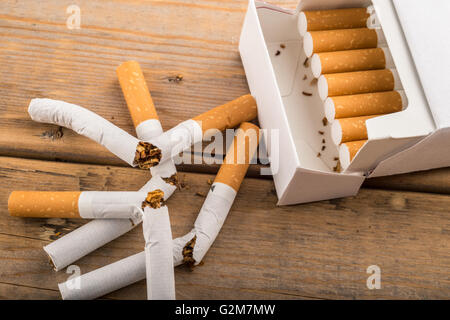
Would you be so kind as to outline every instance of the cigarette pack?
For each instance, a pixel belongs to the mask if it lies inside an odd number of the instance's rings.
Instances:
[[[389,175],[450,166],[450,93],[450,59],[450,23],[447,17],[450,12],[450,4],[447,0],[427,1],[415,0],[301,0],[294,11],[263,2],[250,0],[241,34],[239,48],[251,93],[257,101],[260,126],[265,130],[264,141],[269,154],[274,181],[280,205],[301,203],[355,195],[366,178]],[[385,73],[393,74],[389,90],[398,90],[407,100],[399,111],[365,119],[368,140],[359,140],[359,149],[340,171],[339,146],[333,143],[332,131],[324,110],[322,79],[318,81],[311,68],[311,60],[307,55],[308,49],[303,48],[304,43],[312,43],[312,33],[316,39],[320,35],[343,35],[342,39],[335,37],[344,50],[351,49],[366,50],[377,46],[390,54]],[[341,21],[332,14],[323,16],[325,27],[350,28],[359,28],[367,7],[367,15],[376,17],[377,31],[372,33],[378,41],[351,48],[345,48],[347,32],[315,31],[317,20],[311,20],[310,31],[304,37],[306,16],[304,12],[362,7],[350,21]],[[370,18],[367,22],[367,28],[371,28],[375,22]],[[373,71],[361,71],[369,76],[377,73]],[[271,135],[271,130],[278,130],[277,135]],[[336,73],[335,79],[346,75]],[[311,17],[318,17],[317,13],[312,12]],[[332,89],[327,87],[324,96]],[[365,94],[369,91],[361,91],[357,94]]]

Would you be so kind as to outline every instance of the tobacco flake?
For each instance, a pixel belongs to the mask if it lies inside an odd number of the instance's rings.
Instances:
[[[196,240],[196,235],[188,242],[187,242],[182,251],[183,257],[183,262],[187,265],[188,265],[192,270],[196,262],[193,257],[193,251],[195,246]]]
[[[303,91],[302,94],[306,96],[311,96],[314,94],[307,92]]]
[[[177,173],[176,173],[169,177],[161,177],[165,182],[171,185],[175,186],[179,189],[181,189],[181,186],[179,182]]]
[[[142,203],[142,210],[146,207],[150,207],[154,209],[160,208],[161,207],[165,205],[164,197],[164,193],[161,189],[157,189],[148,193],[146,198]]]
[[[339,172],[340,174],[341,170],[341,165],[339,159],[336,165],[333,169],[334,172]]]
[[[318,79],[317,78],[313,78],[315,79],[311,80],[310,84],[311,86],[315,85],[318,81]]]
[[[183,79],[183,75],[179,75],[181,74],[177,75],[173,77],[169,77],[168,80],[170,82],[180,83]]]
[[[306,74],[305,74],[303,78],[303,80],[306,80],[308,78]]]
[[[281,53],[280,49],[279,51],[278,49],[275,54],[275,56],[279,56]]]
[[[134,160],[133,164],[138,166],[141,169],[149,169],[154,166],[158,165],[162,157],[161,150],[157,147],[148,142],[144,142],[140,141],[137,146]]]
[[[326,148],[326,146],[322,146],[321,150],[324,151]]]
[[[309,67],[309,58],[306,58],[303,64],[305,67]]]
[[[206,194],[202,192],[196,192],[195,196],[196,195],[202,197],[206,197]]]
[[[317,132],[321,135],[324,135],[324,131],[319,131]]]
[[[319,152],[317,155],[317,157],[321,157],[321,153]]]
[[[280,48],[285,49],[286,48],[285,44],[280,44]]]
[[[322,120],[323,126],[327,126],[328,122],[327,118],[325,116]]]

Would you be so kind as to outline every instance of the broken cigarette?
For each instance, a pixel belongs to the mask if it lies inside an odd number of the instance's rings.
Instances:
[[[366,120],[376,117],[376,114],[371,116],[363,116],[359,117],[347,118],[338,119],[332,123],[331,132],[332,139],[335,144],[339,145],[346,142],[360,140],[367,140],[367,135]]]
[[[362,71],[339,73],[321,75],[318,80],[318,90],[320,98],[324,100],[329,97],[367,93],[386,91],[398,90],[402,88],[398,73],[395,69],[385,69],[379,70]]]
[[[214,241],[224,222],[247,170],[251,159],[256,150],[259,139],[259,128],[249,123],[243,123],[227,153],[226,157],[207,196],[192,230],[184,236],[173,240],[173,263],[175,267],[184,263],[191,265],[196,265],[201,262],[204,256]],[[94,299],[141,280],[145,278],[145,254],[142,252],[116,262],[67,281],[58,285],[63,299],[67,300],[76,299]],[[79,289],[73,288],[72,282],[77,281],[81,284]]]
[[[386,40],[381,29],[358,28],[356,29],[343,29],[307,32],[303,39],[303,46],[306,56],[309,57],[314,53],[330,52],[348,50],[374,48],[385,45],[386,44]]]
[[[87,137],[102,145],[118,157],[133,166],[136,147],[140,141],[125,131],[117,127],[110,122],[94,113],[82,107],[62,101],[49,99],[36,98],[31,100],[28,111],[32,119],[38,122],[55,124],[73,130],[79,134]]]
[[[58,271],[113,240],[119,237],[132,229],[141,222],[141,216],[133,219],[99,219],[91,221],[44,247],[56,271]],[[168,161],[158,166],[150,169],[152,177],[139,191],[144,192],[148,192],[152,190],[160,189],[164,191],[164,199],[166,200],[171,196],[178,186],[177,176],[175,167],[172,161]],[[135,103],[136,99],[132,99],[128,93],[129,98],[127,101],[128,108],[132,114],[142,122],[136,121],[133,123],[138,123],[136,129],[138,138],[145,141],[158,136],[163,133],[161,125],[156,115],[156,110],[147,110],[145,113],[133,112],[139,105]],[[123,65],[130,67],[129,72],[136,72],[140,78],[141,72],[138,62]],[[130,80],[126,73],[119,71],[120,75],[121,86],[126,87]],[[146,86],[142,85],[135,90],[141,91],[145,91]],[[134,92],[139,96],[146,96],[145,92]],[[147,104],[148,108],[154,106],[148,100]],[[139,113],[139,117],[135,116]]]
[[[250,123],[242,123],[238,130],[230,147],[227,152],[224,162],[221,166],[202,207],[191,232],[191,241],[187,243],[183,252],[184,262],[192,266],[197,265],[200,263],[217,236],[223,224],[234,201],[236,195],[244,178],[252,158],[257,148],[260,136],[258,127]]]
[[[362,28],[372,24],[368,19],[375,13],[372,6],[368,8],[353,8],[337,9],[325,10],[303,11],[299,13],[298,22],[298,29],[301,36],[303,36],[309,31],[335,30],[336,29]]]
[[[145,192],[114,192],[106,191],[64,192],[26,191],[14,191],[10,194],[8,202],[8,209],[11,216],[22,217],[45,218],[73,218],[96,219],[138,219],[142,214],[141,204],[144,199],[159,199],[160,195],[164,195],[164,192],[157,193],[153,190],[147,193]],[[170,186],[165,186],[166,190]]]
[[[358,152],[367,141],[368,140],[359,140],[355,141],[352,141],[344,143],[343,142],[339,148],[339,158],[341,165],[344,170],[348,167]]]
[[[145,242],[145,258],[147,286],[147,296],[148,300],[175,300],[175,294],[174,266],[173,251],[173,244],[171,228],[167,206],[164,205],[159,208],[145,207],[143,214],[143,231]]]
[[[407,99],[403,90],[397,91],[389,91],[361,94],[330,97],[327,98],[324,103],[325,114],[328,122],[332,122],[336,119],[347,118],[380,114],[385,114],[397,112],[403,110],[407,105]]]
[[[338,73],[389,68],[393,68],[394,66],[393,59],[389,50],[385,47],[381,48],[376,48],[327,52],[314,54],[311,59],[311,68],[313,75],[317,78],[322,74]]]
[[[245,95],[223,105],[214,108],[194,118],[181,123],[158,137],[145,142],[140,142],[136,150],[134,164],[143,169],[147,169],[169,160],[194,144],[201,141],[205,133],[211,133],[210,129],[215,129],[221,131],[229,128],[233,128],[243,122],[253,120],[257,115],[256,103],[254,99],[251,95]]]

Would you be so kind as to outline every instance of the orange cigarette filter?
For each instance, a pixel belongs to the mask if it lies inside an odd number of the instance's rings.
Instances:
[[[223,163],[220,168],[214,182],[219,182],[227,185],[233,188],[237,193],[245,176],[251,161],[256,151],[260,138],[258,126],[244,121],[240,126],[227,153]]]
[[[368,140],[359,140],[355,141],[352,141],[344,143],[346,146],[348,150],[348,152],[350,156],[350,161],[352,161],[356,154],[367,141]]]
[[[135,127],[136,127],[143,121],[151,119],[158,119],[158,117],[154,104],[141,69],[139,63],[135,61],[127,61],[119,66],[116,70],[120,85]]]
[[[200,124],[203,133],[210,129],[217,129],[220,131],[235,127],[241,123],[247,121],[251,121],[257,117],[257,107],[255,99],[249,94],[247,94],[208,111],[193,118],[196,121]]]
[[[330,52],[318,53],[317,56],[320,62],[322,74],[336,73],[358,71],[364,70],[383,69],[386,67],[386,58],[383,49],[379,48],[369,48],[371,49],[350,50]]]
[[[380,114],[385,114],[397,112],[403,110],[403,103],[401,95],[398,91],[386,91],[384,92],[380,92],[352,95],[330,97],[330,103],[327,100],[325,108],[327,113],[327,109],[330,108],[330,113],[334,112],[334,118],[337,119]]]
[[[376,30],[365,28],[359,28],[355,29],[344,29],[320,31],[313,31],[309,33],[312,41],[312,53],[328,52],[335,51],[359,49],[372,48],[376,48],[378,45],[378,36]],[[307,37],[305,41],[309,42]]]
[[[333,122],[333,126],[340,125],[341,135],[337,134],[332,133],[336,144],[359,140],[364,140],[368,138],[367,132],[366,123],[365,125],[366,120],[376,117],[377,116],[361,116],[363,117],[344,118],[336,121],[336,125]],[[338,137],[341,136],[341,139]]]
[[[388,69],[384,69],[382,70],[360,71],[356,72],[338,73],[323,75],[327,81],[328,89],[328,97],[336,96],[385,91],[392,91],[395,87],[395,80],[392,72]]]
[[[367,20],[370,16],[366,8],[347,8],[345,9],[324,10],[310,11],[303,11],[306,18],[307,24],[307,31],[331,30],[336,29],[359,28],[366,27],[367,23]]]
[[[15,191],[10,194],[8,202],[8,210],[11,216],[23,217],[46,218],[51,218],[55,217],[62,218],[80,218],[78,207],[78,202],[81,192],[53,192],[31,191]]]

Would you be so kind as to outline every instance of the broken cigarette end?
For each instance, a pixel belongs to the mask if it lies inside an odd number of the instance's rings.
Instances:
[[[142,203],[142,210],[146,207],[150,207],[154,209],[156,209],[160,208],[165,205],[164,198],[164,193],[161,189],[157,189],[148,193],[146,198]]]
[[[197,237],[196,235],[188,242],[187,242],[182,251],[183,257],[183,263],[187,265],[191,268],[191,271],[194,267],[196,262],[194,258],[193,257],[193,252]]]
[[[149,169],[154,166],[158,165],[161,159],[162,155],[161,150],[157,147],[148,142],[144,142],[140,141],[137,146],[134,160],[133,164],[136,165],[141,169]]]

